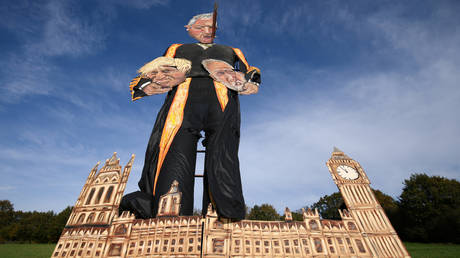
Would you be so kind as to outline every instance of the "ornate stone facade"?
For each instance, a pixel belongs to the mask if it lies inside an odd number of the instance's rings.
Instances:
[[[143,220],[135,219],[134,215],[127,212],[118,215],[118,207],[133,163],[134,155],[122,171],[115,153],[97,174],[97,164],[91,171],[64,230],[51,257],[279,257],[410,257],[369,187],[369,180],[360,165],[340,151],[335,149],[327,165],[334,180],[341,192],[348,209],[340,211],[342,220],[322,220],[317,211],[303,210],[303,221],[292,221],[292,215],[289,209],[285,209],[286,221],[257,221],[245,220],[234,222],[224,219],[220,219],[210,205],[206,217],[196,216],[177,216],[179,210],[181,195],[177,190],[177,182],[173,183],[169,192],[161,197],[158,218]]]

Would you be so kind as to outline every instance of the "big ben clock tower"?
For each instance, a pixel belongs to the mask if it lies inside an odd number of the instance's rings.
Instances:
[[[340,191],[349,212],[356,222],[359,229],[364,237],[364,239],[372,251],[374,256],[383,257],[410,257],[408,253],[386,215],[383,209],[377,200],[370,186],[370,181],[359,163],[349,157],[337,148],[334,148],[331,158],[326,162],[333,179]]]

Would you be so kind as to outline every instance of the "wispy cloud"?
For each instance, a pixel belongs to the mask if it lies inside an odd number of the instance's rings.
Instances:
[[[124,6],[137,8],[142,9],[148,9],[152,7],[152,6],[161,5],[166,5],[170,3],[172,1],[168,0],[134,0],[130,1],[118,0],[110,0],[109,3],[114,4],[122,5]]]
[[[97,12],[92,16],[81,17],[79,12],[72,11],[76,7],[73,2],[50,1],[46,7],[48,18],[44,25],[44,32],[42,36],[42,41],[28,46],[31,52],[37,52],[47,56],[65,55],[78,56],[92,53],[104,47],[105,41],[107,36],[103,28],[106,17],[97,17]]]
[[[52,78],[53,73],[61,72],[53,63],[49,58],[56,56],[79,56],[91,53],[104,47],[104,42],[106,36],[101,26],[101,21],[99,18],[91,19],[86,19],[78,16],[78,14],[72,11],[75,7],[72,2],[50,1],[39,8],[40,14],[34,13],[34,19],[23,22],[24,17],[34,8],[27,9],[26,13],[19,11],[9,15],[11,19],[5,26],[11,29],[15,29],[18,25],[22,28],[15,31],[21,41],[21,50],[8,56],[2,65],[7,68],[2,75],[2,102],[15,102],[23,96],[39,94],[47,94],[56,86]],[[12,9],[20,9],[19,4]],[[19,2],[25,5],[29,5],[23,2]]]
[[[8,191],[16,188],[12,186],[0,186],[0,191]]]
[[[246,111],[250,117],[242,133],[241,153],[240,157],[248,202],[252,204],[267,202],[275,204],[279,211],[287,205],[294,209],[313,203],[321,196],[337,190],[332,182],[324,162],[329,158],[333,146],[337,146],[363,165],[375,187],[396,197],[400,194],[403,181],[412,173],[425,173],[459,179],[458,168],[459,153],[455,150],[459,144],[460,120],[456,112],[460,106],[460,91],[458,87],[460,63],[458,52],[460,41],[457,33],[458,23],[440,33],[438,27],[430,25],[430,20],[417,22],[388,14],[377,13],[369,18],[359,27],[371,30],[389,43],[379,45],[389,56],[390,67],[383,66],[378,70],[361,67],[350,68],[333,67],[316,73],[304,64],[295,64],[295,70],[310,74],[307,80],[294,80],[289,76],[269,76],[274,81],[265,81],[259,94],[264,94],[264,90],[279,90],[282,94],[256,97],[264,100],[257,111]],[[322,87],[323,91],[317,91],[314,87]],[[444,23],[455,19],[451,16]],[[446,13],[435,9],[435,13]],[[442,19],[435,15],[434,20]],[[375,55],[374,60],[382,56]],[[401,60],[401,56],[409,57]],[[380,18],[385,17],[384,22]]]
[[[93,54],[105,48],[108,36],[106,26],[116,15],[116,9],[112,6],[123,5],[129,8],[147,9],[157,5],[167,5],[169,0],[133,1],[106,1],[99,3],[103,8],[93,8],[88,12],[82,10],[79,1],[63,1],[52,0],[39,3],[31,3],[27,1],[19,1],[13,4],[9,3],[5,5],[1,12],[3,19],[1,25],[16,34],[21,46],[21,50],[6,57],[2,62],[2,67],[6,67],[0,79],[2,85],[0,101],[8,103],[16,102],[24,96],[33,95],[47,95],[59,85],[53,80],[54,74],[64,72],[54,61],[52,57],[74,58]]]

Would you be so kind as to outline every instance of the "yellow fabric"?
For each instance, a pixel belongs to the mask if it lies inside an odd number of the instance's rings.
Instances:
[[[222,112],[224,111],[226,106],[228,102],[227,87],[221,83],[216,81],[214,81],[214,84],[216,92],[219,102],[221,106]]]
[[[134,98],[134,87],[137,85],[141,78],[141,76],[138,76],[136,77],[131,81],[129,86],[130,88],[132,99],[132,101],[134,101],[141,98],[143,97],[138,97]]]
[[[189,86],[192,78],[187,78],[186,81],[177,86],[178,87],[168,113],[162,133],[160,141],[158,162],[157,167],[154,184],[153,195],[155,195],[155,191],[158,178],[163,162],[175,136],[177,133],[183,121],[184,109],[188,96]]]
[[[237,48],[233,48],[233,49],[235,53],[239,58],[245,65],[248,73],[253,70],[256,70],[260,75],[260,69],[256,67],[250,66],[245,58],[245,57],[241,50]]]
[[[173,58],[175,55],[177,48],[181,46],[183,44],[172,44],[168,49],[166,55],[165,53],[165,57],[169,57]]]

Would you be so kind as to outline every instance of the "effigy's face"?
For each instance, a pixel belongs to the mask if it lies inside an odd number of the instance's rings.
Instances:
[[[227,63],[223,61],[214,61],[206,63],[205,67],[208,71],[213,79],[224,84],[225,86],[229,88],[237,91],[241,91],[243,86],[246,81],[243,73],[235,71],[232,66]]]
[[[159,85],[164,88],[169,88],[177,85],[181,83],[185,80],[185,73],[177,69],[176,67],[172,66],[167,66],[163,65],[165,66],[159,66],[159,68],[152,71],[147,74],[147,77],[151,79],[153,83]]]
[[[188,28],[188,32],[191,37],[202,43],[208,44],[213,42],[212,33],[212,19],[198,19],[193,25],[186,27]]]

